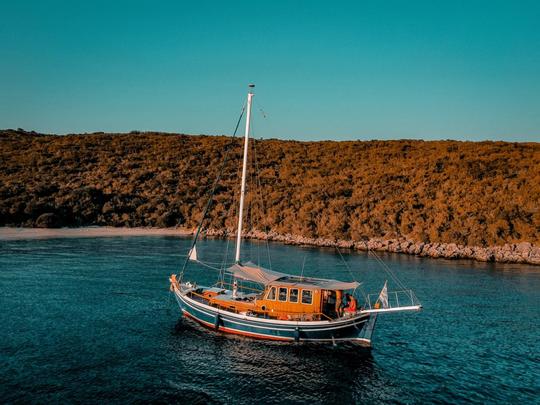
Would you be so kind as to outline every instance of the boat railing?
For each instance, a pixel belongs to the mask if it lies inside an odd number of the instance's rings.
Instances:
[[[421,307],[421,303],[416,296],[413,291],[409,289],[409,290],[388,291],[386,302],[381,297],[380,293],[375,293],[367,295],[364,307],[365,310],[372,310],[393,309],[417,307]]]
[[[221,309],[238,314],[244,313],[246,311],[242,311],[225,306],[215,302],[208,297],[191,290],[189,294],[191,298],[199,302],[204,303],[211,306],[215,308]],[[323,321],[324,319],[332,321],[334,319],[323,313],[299,312],[294,313],[287,313],[287,315],[300,318],[294,320],[307,320],[308,316],[312,320],[314,318],[318,318]],[[255,309],[247,311],[253,316],[261,316],[266,319],[277,318],[279,319],[280,314],[285,316],[285,313],[278,312],[274,312],[270,310],[264,310],[260,308]],[[285,320],[292,320],[290,319],[282,319]]]
[[[238,286],[238,291],[244,290],[248,290],[257,293],[261,293],[264,291],[263,290],[259,288],[255,288],[243,285],[242,286]],[[232,283],[223,282],[219,282],[214,285],[214,286],[218,287],[227,288],[230,290],[232,290],[234,286]]]

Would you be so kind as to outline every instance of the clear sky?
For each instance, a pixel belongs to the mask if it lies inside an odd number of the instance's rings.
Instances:
[[[321,1],[131,1],[4,1],[0,2],[0,128],[18,128],[54,133],[145,130],[191,133],[230,134],[251,81],[256,84],[255,108],[263,108],[268,118],[256,113],[255,136],[308,140],[331,139],[392,139],[409,138],[479,140],[540,141],[540,1]]]

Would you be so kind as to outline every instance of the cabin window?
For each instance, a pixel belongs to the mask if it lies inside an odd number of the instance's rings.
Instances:
[[[299,290],[295,288],[291,289],[290,288],[289,297],[289,301],[293,303],[297,303],[298,302],[298,298]]]
[[[287,295],[288,289],[284,287],[280,287],[279,290],[279,301],[287,301]]]
[[[306,304],[311,305],[312,303],[312,291],[310,290],[302,290],[302,304]]]
[[[276,298],[276,287],[271,287],[269,291],[267,296],[267,300],[275,300]]]

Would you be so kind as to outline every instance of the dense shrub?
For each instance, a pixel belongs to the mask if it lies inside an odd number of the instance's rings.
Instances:
[[[474,142],[439,141],[431,142],[404,140],[395,141],[305,142],[265,140],[256,142],[257,157],[251,156],[248,189],[254,191],[247,197],[246,214],[247,228],[269,229],[281,233],[360,240],[375,237],[391,238],[399,236],[426,242],[452,242],[471,245],[491,245],[522,241],[538,243],[540,238],[540,145],[536,143]],[[211,207],[209,227],[234,229],[236,217],[241,151],[241,140],[222,136],[192,136],[155,133],[97,134],[58,136],[7,130],[0,133],[0,225],[51,226],[107,225],[120,226],[173,226],[194,227],[199,220],[228,145],[231,154]]]

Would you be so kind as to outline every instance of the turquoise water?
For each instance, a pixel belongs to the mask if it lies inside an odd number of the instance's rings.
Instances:
[[[0,402],[55,402],[116,403],[154,401],[188,403],[295,403],[320,402],[361,403],[392,402],[405,403],[428,402],[525,403],[537,402],[540,395],[540,271],[538,267],[424,259],[399,255],[382,255],[383,259],[408,287],[413,288],[424,306],[423,312],[379,316],[372,351],[346,347],[306,346],[263,342],[221,335],[201,328],[188,321],[179,322],[179,309],[169,297],[167,275],[178,270],[189,241],[170,237],[115,237],[0,241]],[[351,280],[351,275],[335,251],[270,244],[272,268],[299,273],[305,260],[305,274]],[[365,291],[377,293],[388,276],[371,256],[347,253],[343,255],[356,279],[364,281]],[[209,261],[220,261],[227,242],[214,240],[199,243],[199,255]],[[246,253],[268,265],[263,243],[246,243]],[[195,277],[200,283],[215,281],[216,274],[201,267],[190,269],[188,276]]]

